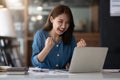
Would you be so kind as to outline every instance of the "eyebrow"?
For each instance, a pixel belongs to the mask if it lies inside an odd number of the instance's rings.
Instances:
[[[59,18],[59,20],[64,20],[61,18]]]
[[[59,20],[65,20],[63,18],[59,18]],[[69,20],[65,22],[70,22],[70,20]]]

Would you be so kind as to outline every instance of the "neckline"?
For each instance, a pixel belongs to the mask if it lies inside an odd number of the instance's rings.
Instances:
[[[55,45],[56,45],[60,44],[62,40],[61,40],[58,42],[56,42],[52,37],[53,42],[54,40]],[[47,35],[47,37],[51,37],[52,36],[48,33],[50,32],[45,31]]]

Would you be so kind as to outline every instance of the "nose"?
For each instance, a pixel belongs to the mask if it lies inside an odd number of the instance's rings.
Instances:
[[[63,23],[61,27],[64,29],[66,27],[66,23]]]

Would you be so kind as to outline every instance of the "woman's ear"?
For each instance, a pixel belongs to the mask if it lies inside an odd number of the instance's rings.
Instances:
[[[53,21],[53,17],[51,15],[50,17],[50,21],[52,24]]]

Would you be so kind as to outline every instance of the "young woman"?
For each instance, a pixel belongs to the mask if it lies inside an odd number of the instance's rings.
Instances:
[[[41,68],[54,69],[63,69],[68,68],[70,63],[74,48],[75,47],[82,47],[86,46],[86,42],[82,39],[77,43],[73,35],[74,25],[74,23],[72,13],[69,7],[64,5],[58,5],[52,10],[44,27],[43,28],[43,29],[37,31],[34,37],[34,39],[32,47],[33,51],[32,56],[32,62],[33,66]]]

